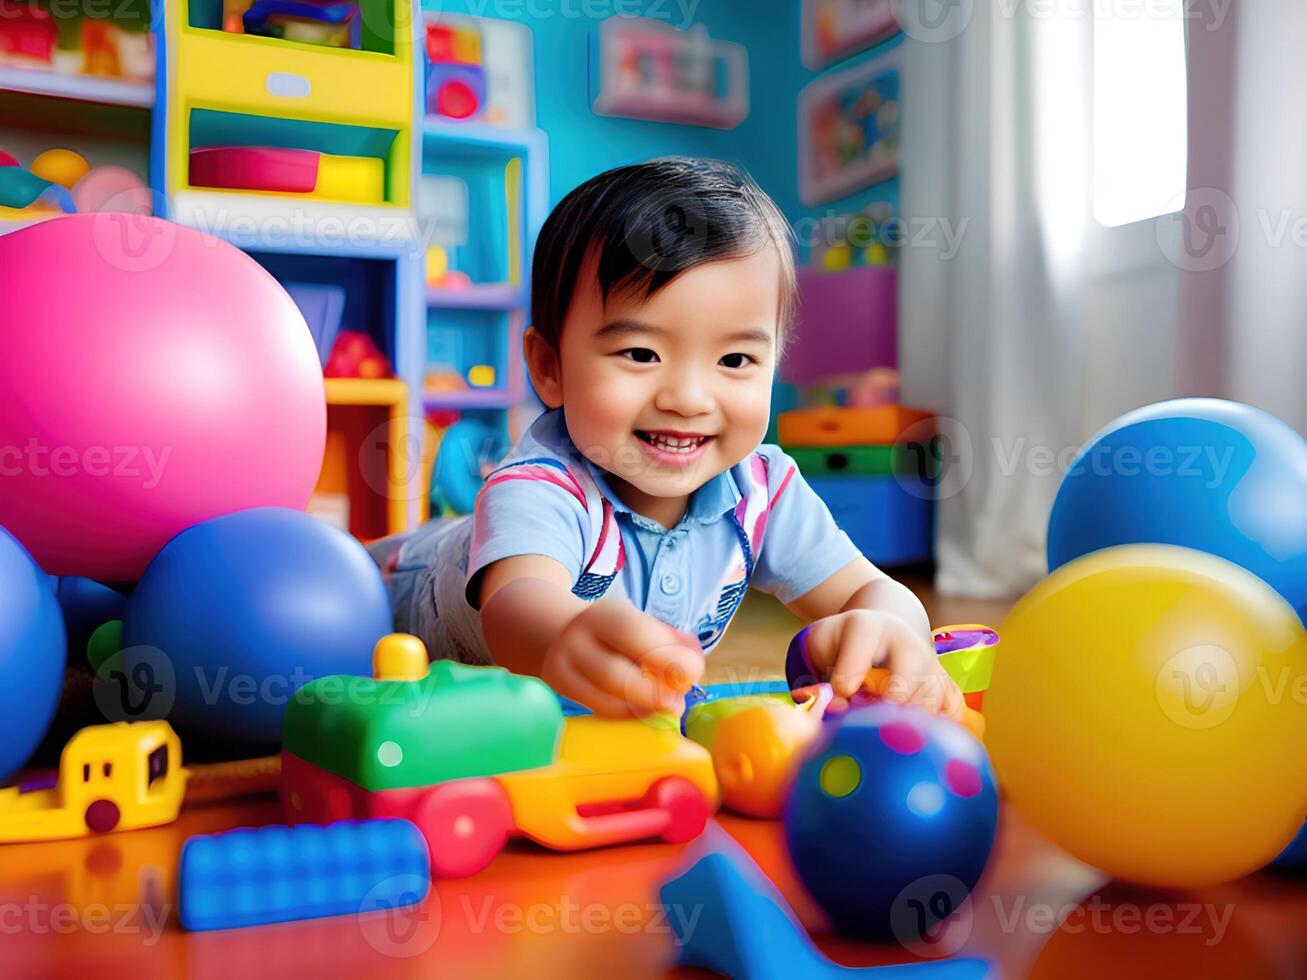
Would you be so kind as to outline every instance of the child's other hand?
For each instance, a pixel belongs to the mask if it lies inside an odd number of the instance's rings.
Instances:
[[[930,639],[914,630],[899,617],[884,612],[860,609],[847,611],[817,620],[810,625],[807,640],[808,657],[818,672],[828,678],[836,695],[848,699],[861,689],[896,702],[916,704],[956,720],[961,720],[965,703],[960,689],[939,663]]]
[[[636,717],[654,713],[671,713],[679,717],[684,708],[684,696],[702,677],[705,662],[697,640],[618,600],[598,600],[574,617],[548,648],[540,676],[558,693],[584,704],[597,714],[612,717]]]

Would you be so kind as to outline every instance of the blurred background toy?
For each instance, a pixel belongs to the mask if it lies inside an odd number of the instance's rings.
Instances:
[[[897,939],[906,944],[934,934],[965,902],[988,863],[997,827],[998,799],[993,772],[983,746],[958,725],[918,708],[885,702],[855,708],[823,724],[823,734],[801,766],[784,817],[787,844],[796,873],[838,930],[851,935]]]
[[[1093,437],[1068,469],[1054,504],[1048,527],[1048,565],[1052,571],[1087,553],[1117,545],[1148,542],[1175,545],[1207,552],[1243,566],[1279,591],[1307,624],[1307,480],[1307,440],[1283,421],[1250,406],[1217,399],[1185,399],[1151,405],[1121,417]]]
[[[324,0],[255,0],[241,17],[244,33],[340,48],[361,49],[361,18],[358,4],[354,2],[328,2]]]
[[[391,376],[390,364],[369,334],[358,331],[346,330],[338,333],[323,371],[325,378],[385,378]]]
[[[482,62],[480,33],[475,27],[465,24],[428,22],[425,26],[425,65],[426,107],[429,114],[455,119],[470,119],[483,115],[486,107],[486,77]]]
[[[425,898],[431,885],[426,842],[416,828],[406,820],[344,821],[324,826],[242,828],[219,834],[191,837],[183,846],[179,863],[179,911],[183,928],[192,931],[227,929],[348,914],[363,914],[413,905]]]
[[[0,790],[0,842],[47,841],[156,826],[177,819],[185,790],[187,772],[181,766],[181,742],[164,720],[91,726],[81,730],[64,747],[56,782],[44,785],[26,785]]]
[[[256,508],[198,523],[174,537],[150,564],[131,596],[124,622],[124,670],[128,680],[147,676],[151,690],[135,694],[152,700],[151,714],[166,713],[180,730],[243,745],[275,746],[280,742],[282,717],[297,688],[314,678],[332,674],[367,674],[374,643],[391,629],[391,614],[379,571],[359,541],[300,512],[282,508]]]
[[[66,660],[66,631],[52,580],[37,566],[21,543],[0,527],[0,782],[8,778],[28,760],[43,738],[58,705]]]
[[[1307,676],[1307,635],[1289,603],[1249,571],[1213,555],[1169,545],[1135,544],[1099,550],[1062,566],[1019,601],[1001,628],[1004,646],[986,696],[987,742],[1007,797],[1031,824],[1075,857],[1127,882],[1163,888],[1195,888],[1237,878],[1269,864],[1301,829],[1307,804],[1307,702],[1277,693],[1274,679]]]
[[[11,446],[60,447],[37,457],[10,479],[0,503],[0,519],[49,573],[112,581],[129,581],[140,574],[162,545],[179,532],[205,519],[253,506],[278,505],[304,509],[321,469],[327,422],[321,368],[303,318],[287,294],[256,262],[232,246],[189,228],[137,214],[107,221],[92,215],[75,215],[42,222],[0,237],[0,267],[7,283],[22,283],[22,289],[6,290],[6,312],[0,332],[6,355],[0,362],[0,387],[10,393],[10,409],[0,416],[0,443]],[[69,270],[76,270],[77,288],[68,288]]]

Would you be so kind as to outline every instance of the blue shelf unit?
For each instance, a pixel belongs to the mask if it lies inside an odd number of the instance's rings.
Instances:
[[[418,226],[427,247],[443,249],[447,267],[461,282],[425,281],[426,351],[424,405],[427,410],[478,410],[506,426],[504,411],[528,397],[521,345],[530,298],[529,275],[533,246],[548,209],[547,139],[541,130],[509,130],[473,121],[464,122],[427,118],[423,128]],[[493,371],[493,382],[484,384],[485,367]]]

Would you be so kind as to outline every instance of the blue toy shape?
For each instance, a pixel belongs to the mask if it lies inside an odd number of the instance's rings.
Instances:
[[[982,980],[994,973],[987,962],[973,958],[875,967],[851,968],[831,963],[813,945],[787,903],[746,854],[731,842],[703,856],[682,874],[664,883],[659,895],[678,942],[678,964],[703,968],[740,980],[788,980],[874,976],[881,980]]]
[[[1218,399],[1190,398],[1149,405],[1115,420],[1087,443],[1062,480],[1050,517],[1047,540],[1049,571],[1093,551],[1130,543],[1170,544],[1204,551],[1243,566],[1279,591],[1307,624],[1307,521],[1302,518],[1307,492],[1307,440],[1279,418],[1247,405]]]
[[[895,938],[906,945],[934,937],[958,913],[986,867],[997,831],[998,801],[994,773],[982,745],[957,724],[913,706],[884,702],[857,707],[824,723],[823,732],[801,766],[783,816],[790,855],[800,879],[840,932],[858,937]]]
[[[398,818],[342,822],[326,825],[274,826],[193,837],[185,842],[180,859],[179,890],[180,920],[185,929],[193,931],[224,929],[398,908],[422,902],[430,889],[430,859],[425,839],[413,823]]]

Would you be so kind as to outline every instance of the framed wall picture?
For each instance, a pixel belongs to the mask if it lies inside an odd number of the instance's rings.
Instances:
[[[801,11],[801,39],[803,64],[810,70],[817,71],[857,52],[869,48],[895,34],[900,26],[897,17],[897,0],[803,0]]]
[[[811,206],[835,200],[896,175],[900,125],[899,64],[896,50],[860,65],[817,79],[801,90],[798,107],[798,128],[800,197],[805,205]]]

